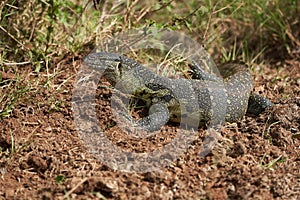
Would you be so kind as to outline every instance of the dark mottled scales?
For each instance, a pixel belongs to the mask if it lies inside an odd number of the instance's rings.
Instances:
[[[269,100],[257,94],[252,94],[253,82],[249,69],[246,65],[238,64],[227,64],[219,67],[221,77],[206,72],[196,63],[191,63],[192,79],[170,79],[158,75],[131,59],[117,54],[109,53],[91,53],[83,60],[87,65],[96,69],[104,71],[104,75],[120,92],[133,94],[137,97],[147,101],[147,104],[150,108],[149,115],[137,121],[132,118],[126,111],[120,111],[135,125],[141,127],[146,130],[151,131],[160,129],[168,120],[182,123],[197,127],[200,122],[205,122],[215,125],[222,124],[223,121],[233,122],[238,120],[243,117],[246,113],[257,115],[272,105]]]

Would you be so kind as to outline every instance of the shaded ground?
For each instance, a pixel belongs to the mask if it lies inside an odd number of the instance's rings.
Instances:
[[[123,173],[109,168],[103,165],[87,152],[79,137],[74,125],[71,107],[72,91],[76,73],[81,63],[81,57],[71,56],[58,63],[55,71],[36,74],[30,73],[24,83],[38,84],[37,88],[44,88],[38,91],[32,91],[17,104],[10,117],[1,121],[0,145],[2,149],[0,163],[0,199],[33,199],[37,198],[52,199],[62,198],[81,199],[147,199],[257,199],[300,199],[300,66],[299,53],[295,52],[290,59],[269,66],[263,69],[256,67],[253,73],[256,91],[271,99],[276,105],[270,110],[257,118],[245,117],[241,122],[225,125],[222,134],[223,138],[214,150],[203,159],[198,156],[204,133],[201,128],[197,134],[197,139],[183,156],[179,158],[168,167],[156,172],[137,174]],[[107,131],[114,142],[130,150],[140,151],[148,149],[147,145],[128,143],[117,127],[111,127]],[[103,98],[98,100],[98,104],[100,124],[111,120],[110,106],[108,100],[110,93],[104,89],[98,92]],[[147,143],[149,147],[168,143],[175,134],[176,128],[171,126],[164,129],[164,134],[159,134],[151,141]],[[13,150],[14,154],[7,154],[6,149]],[[283,67],[279,71],[275,69],[279,66]],[[51,84],[46,83],[51,78]]]

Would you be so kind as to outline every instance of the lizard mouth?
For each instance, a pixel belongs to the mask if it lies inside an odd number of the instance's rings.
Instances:
[[[105,69],[110,67],[109,62],[121,62],[121,60],[120,55],[111,53],[100,52],[98,53],[91,53],[89,54],[83,59],[84,63],[91,67],[98,69]]]

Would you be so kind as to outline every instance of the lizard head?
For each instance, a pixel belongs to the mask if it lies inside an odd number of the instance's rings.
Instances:
[[[123,74],[131,69],[132,69],[132,64],[133,62],[130,63],[126,57],[117,54],[104,52],[100,52],[96,53],[91,53],[86,56],[83,61],[86,64],[94,69],[98,70],[103,73],[103,74],[109,82],[114,83],[115,83],[122,78]]]

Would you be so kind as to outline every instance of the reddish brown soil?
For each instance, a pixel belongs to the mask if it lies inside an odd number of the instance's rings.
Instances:
[[[9,118],[0,121],[0,146],[2,150],[0,154],[0,199],[56,199],[60,198],[81,199],[300,199],[300,58],[297,54],[284,61],[270,65],[263,69],[256,68],[253,74],[255,82],[255,90],[270,99],[275,104],[273,108],[258,117],[246,117],[238,123],[227,124],[222,131],[222,138],[212,152],[204,158],[199,157],[200,146],[204,137],[204,130],[199,128],[196,139],[186,153],[168,166],[156,172],[138,173],[127,173],[114,170],[104,165],[86,150],[76,131],[71,107],[72,91],[76,73],[81,63],[81,58],[73,56],[55,64],[56,75],[50,80],[50,84],[45,84],[50,76],[47,72],[25,76],[24,84],[31,83],[39,91],[33,90],[17,102]],[[162,132],[148,141],[141,142],[128,138],[115,126],[106,129],[108,136],[115,144],[127,149],[139,152],[149,151],[158,146],[170,142],[174,136],[176,129],[173,125],[167,125]],[[105,97],[97,101],[97,109],[105,114],[99,115],[99,123],[105,127],[107,122],[112,122],[111,113],[108,99],[110,94],[107,90],[99,90],[99,95]],[[27,70],[20,69],[19,74]]]

